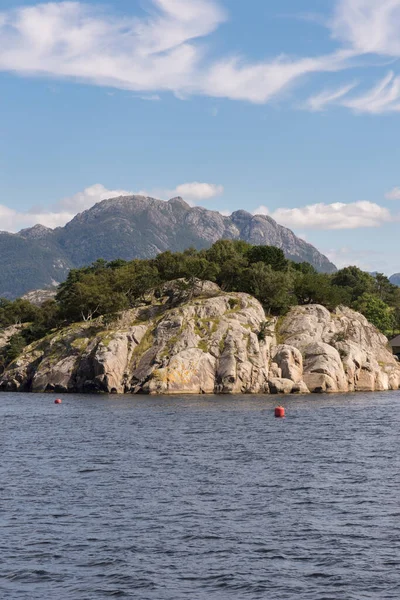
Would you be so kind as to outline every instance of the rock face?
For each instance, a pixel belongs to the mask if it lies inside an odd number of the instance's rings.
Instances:
[[[400,382],[400,368],[388,346],[388,340],[360,314],[346,307],[339,307],[332,314],[322,306],[313,305],[304,307],[295,307],[284,320],[279,330],[279,335],[284,337],[286,343],[301,351],[303,358],[303,379],[310,391],[344,392],[349,391],[366,391],[398,389]]]
[[[43,305],[46,302],[55,298],[57,291],[56,287],[55,289],[33,290],[21,297],[28,301],[32,304],[39,307]]]
[[[113,323],[107,323],[101,318],[91,322],[75,324],[30,345],[0,378],[0,389],[4,391],[30,391],[138,393],[163,394],[213,394],[338,392],[398,389],[400,384],[400,367],[387,347],[387,340],[362,315],[343,307],[331,313],[321,306],[294,307],[284,319],[266,319],[262,305],[251,296],[241,293],[224,293],[212,282],[198,282],[190,292],[176,281],[165,285],[158,297],[152,297],[147,304],[123,313]]]
[[[136,195],[105,200],[78,215],[64,227],[52,230],[40,225],[13,234],[0,231],[0,254],[3,260],[0,275],[0,296],[14,298],[37,288],[52,288],[59,282],[64,281],[70,268],[85,266],[100,258],[107,260],[118,259],[150,258],[165,250],[182,251],[191,246],[200,249],[208,247],[219,239],[240,239],[256,245],[273,245],[282,249],[287,257],[297,262],[309,261],[319,272],[335,272],[335,266],[313,246],[300,239],[291,231],[275,222],[271,217],[260,215],[254,216],[244,210],[236,211],[230,217],[199,207],[191,207],[181,198],[174,198],[167,202],[147,197]]]

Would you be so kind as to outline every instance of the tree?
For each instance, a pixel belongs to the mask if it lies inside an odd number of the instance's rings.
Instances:
[[[212,245],[205,253],[207,260],[221,266],[225,263],[235,258],[243,258],[248,250],[251,248],[251,245],[240,240],[219,240]]]
[[[185,261],[182,268],[182,274],[192,285],[196,279],[215,281],[218,273],[218,267],[214,263],[210,263],[206,258],[199,256],[189,256],[185,257]]]
[[[374,293],[375,287],[375,282],[374,277],[355,266],[350,266],[340,270],[332,276],[332,284],[346,289],[350,295],[351,299],[351,302],[356,302],[364,293]]]
[[[341,288],[337,286],[332,286],[331,279],[327,274],[311,273],[296,273],[294,289],[294,293],[299,304],[321,304],[332,310],[340,304],[348,304],[350,298],[346,288]]]
[[[16,324],[27,323],[27,322],[34,321],[40,311],[38,307],[23,299],[18,299],[11,302],[6,301],[2,307],[0,307],[0,326],[5,327]]]
[[[85,273],[76,280],[75,273],[73,277],[62,285],[56,299],[59,304],[61,315],[68,320],[74,321],[89,320],[103,314],[113,313],[128,307],[128,301],[126,295],[116,290],[113,278],[115,272],[105,269],[101,269],[101,271]]]
[[[7,365],[17,358],[19,356],[26,345],[26,340],[19,332],[11,337],[7,345],[3,350],[3,355],[5,359],[5,364]]]
[[[252,246],[247,252],[246,255],[250,264],[259,263],[263,263],[271,266],[274,270],[281,271],[286,271],[289,265],[289,261],[286,259],[282,250],[273,246],[260,246]]]
[[[139,298],[144,299],[145,294],[158,285],[161,282],[158,270],[155,266],[146,261],[135,260],[128,263],[120,269],[115,272],[115,289],[119,292],[125,295],[129,303],[129,306],[133,307],[135,303]]]
[[[170,281],[182,277],[183,266],[184,260],[183,254],[167,251],[159,254],[156,258],[151,261],[151,263],[157,270],[162,281]]]
[[[263,304],[265,310],[269,313],[278,315],[283,314],[296,302],[292,292],[293,278],[290,273],[279,271],[274,271],[271,266],[261,262],[252,265],[244,271],[241,283],[241,290],[253,295]]]
[[[394,323],[393,309],[390,307],[378,297],[370,293],[364,293],[358,300],[355,305],[355,309],[362,313],[367,319],[381,331],[385,333],[392,330]]]
[[[309,263],[307,262],[298,263],[292,262],[291,264],[291,268],[296,271],[305,274],[317,274],[317,270]]]

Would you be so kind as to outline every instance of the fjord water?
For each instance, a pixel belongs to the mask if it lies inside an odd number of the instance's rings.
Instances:
[[[62,405],[55,405],[51,395],[0,394],[0,597],[9,600],[135,598],[142,600],[274,599],[319,600],[400,599],[400,392],[369,394],[278,398],[286,408],[287,419],[273,418],[277,397],[172,397],[64,396]]]

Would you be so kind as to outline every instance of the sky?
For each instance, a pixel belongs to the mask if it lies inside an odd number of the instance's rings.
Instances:
[[[228,214],[237,209],[269,215],[324,252],[338,267],[355,264],[366,270],[391,274],[400,271],[397,243],[400,220],[400,0],[145,0],[38,2],[34,0],[0,0],[0,230],[13,231],[39,223],[52,227],[59,226],[102,199],[136,192],[166,200],[179,194],[190,203]]]

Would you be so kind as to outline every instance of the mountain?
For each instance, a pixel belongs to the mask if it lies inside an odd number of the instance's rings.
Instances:
[[[219,239],[241,239],[256,245],[273,245],[281,248],[289,259],[298,262],[309,261],[318,271],[332,273],[337,268],[313,246],[300,239],[290,230],[277,224],[271,217],[260,215],[254,216],[243,210],[235,211],[230,217],[199,207],[191,207],[181,198],[173,198],[167,202],[142,196],[129,196],[104,200],[77,216],[65,226],[52,230],[41,225],[23,230],[16,234],[0,232],[0,251],[3,261],[0,277],[0,296],[12,298],[22,295],[33,289],[51,287],[64,280],[70,268],[83,266],[101,258],[108,260],[116,259],[149,258],[164,250],[181,251],[191,246],[199,249],[208,247]]]
[[[389,279],[392,284],[400,287],[400,273],[395,273],[397,274],[392,275]]]

